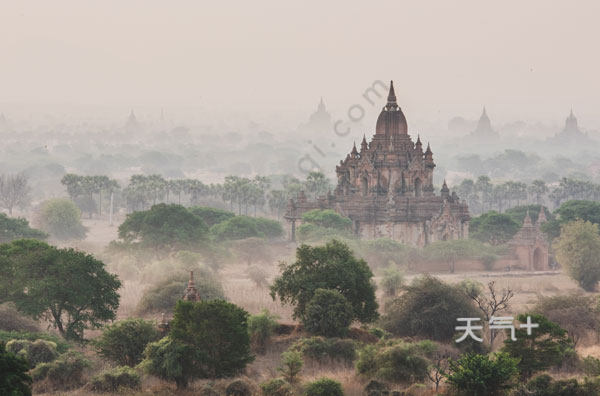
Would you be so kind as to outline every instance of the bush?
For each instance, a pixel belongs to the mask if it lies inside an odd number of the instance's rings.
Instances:
[[[375,345],[366,345],[359,353],[359,358],[356,365],[357,372],[364,377],[369,378],[398,383],[411,383],[426,380],[430,364],[429,357],[431,357],[436,348],[435,344],[430,341],[423,341],[415,343],[394,340],[392,341],[381,341]]]
[[[406,292],[393,301],[386,309],[387,313],[382,319],[383,328],[396,336],[419,337],[426,338],[438,341],[451,341],[455,334],[456,319],[466,317],[479,317],[480,313],[475,307],[472,301],[461,291],[457,288],[447,284],[432,276],[426,275],[414,280],[411,285],[405,287]]]
[[[65,341],[61,338],[51,334],[38,332],[20,332],[14,331],[10,332],[4,331],[0,331],[0,342],[6,343],[12,340],[26,340],[30,341],[43,340],[49,341],[56,345],[57,350],[60,355],[67,352],[71,345]]]
[[[341,361],[347,364],[351,365],[356,358],[356,347],[354,341],[346,339],[334,338],[312,337],[298,340],[291,348],[291,349],[299,351],[306,357],[322,363],[329,361]]]
[[[317,289],[312,298],[306,307],[306,311],[304,316],[302,322],[306,330],[314,334],[329,337],[345,336],[349,327],[353,320],[353,310],[352,306],[340,292],[336,290],[326,289]]]
[[[254,283],[256,287],[261,288],[266,288],[269,284],[267,279],[268,275],[261,267],[254,265],[247,269],[247,273],[250,280]]]
[[[100,355],[105,358],[123,366],[128,366],[132,367],[140,363],[143,358],[143,353],[146,346],[151,342],[157,341],[160,337],[158,330],[155,323],[141,319],[125,319],[114,323],[106,328],[100,337],[94,340],[94,345]]]
[[[497,353],[494,360],[485,355],[473,354],[465,354],[456,361],[450,360],[449,365],[449,372],[446,377],[451,386],[460,392],[469,395],[498,395],[513,387],[515,378],[518,373],[517,363],[518,359],[513,358],[505,353]]]
[[[600,394],[600,382],[597,378],[592,380],[585,378],[583,383],[578,382],[576,378],[569,379],[555,380],[547,374],[542,374],[532,379],[524,386],[515,392],[513,396],[595,396]]]
[[[0,341],[0,394],[4,395],[19,396],[31,396],[31,390],[30,385],[32,381],[31,377],[27,373],[29,367],[26,360],[6,351],[4,343]]]
[[[322,210],[320,209],[314,209],[306,212],[302,216],[302,222],[305,223],[313,224],[317,226],[339,230],[349,230],[352,225],[352,219],[339,215],[336,211],[329,209]]]
[[[404,282],[404,277],[401,271],[400,271],[394,266],[390,266],[385,269],[381,283],[383,289],[386,296],[390,297],[394,297],[402,287]]]
[[[322,378],[317,380],[306,385],[306,388],[304,394],[306,396],[344,396],[344,393],[341,384],[337,381],[327,378]]]
[[[175,382],[179,390],[187,387],[189,380],[197,377],[196,370],[193,364],[193,348],[169,337],[166,337],[156,342],[148,344],[145,350],[145,357],[140,366],[149,374],[154,375],[164,380]]]
[[[277,321],[278,317],[272,314],[264,308],[259,314],[251,315],[248,320],[248,329],[250,336],[251,343],[257,351],[264,353],[267,343],[278,325]]]
[[[43,363],[36,366],[32,373],[33,380],[37,382],[42,381],[46,383],[41,386],[47,385],[51,390],[67,390],[79,387],[85,383],[84,376],[85,370],[90,367],[90,363],[79,353],[74,351],[70,351],[61,355],[54,361],[50,363]]]
[[[27,360],[31,368],[35,368],[38,364],[50,362],[54,360],[58,357],[57,346],[54,342],[38,339],[33,342],[26,340],[11,340],[6,344],[6,348],[9,352],[20,355]]]
[[[139,315],[146,315],[152,313],[160,313],[172,311],[178,300],[182,299],[189,279],[189,274],[181,273],[164,280],[153,287],[145,291],[136,309]],[[194,277],[196,288],[202,300],[225,299],[224,291],[220,282],[209,270],[201,270],[200,273],[196,272]]]
[[[226,389],[226,396],[252,396],[252,389],[250,385],[246,382],[242,380],[235,380],[228,385]]]
[[[141,390],[141,380],[139,374],[132,368],[125,366],[121,366],[106,371],[92,378],[88,385],[90,390],[98,392],[114,392],[126,390]]]
[[[86,235],[87,229],[81,224],[81,213],[78,207],[72,201],[65,199],[58,198],[45,201],[42,203],[36,220],[40,229],[49,234],[54,238],[59,240],[78,239],[84,239]]]
[[[17,311],[12,304],[2,304],[0,307],[0,316],[2,319],[0,322],[0,331],[19,331],[34,332],[39,330],[39,324],[35,321],[28,317],[24,316]]]
[[[260,386],[263,396],[293,396],[293,389],[289,383],[284,380],[280,378],[277,378],[261,383]]]
[[[262,218],[256,218],[245,216],[236,216],[218,224],[213,225],[210,230],[212,235],[219,241],[228,240],[237,240],[255,237],[272,239],[281,237],[284,233],[283,228],[279,222],[273,220]]]
[[[600,359],[590,356],[584,358],[582,364],[582,368],[585,374],[591,377],[595,377],[600,376]]]

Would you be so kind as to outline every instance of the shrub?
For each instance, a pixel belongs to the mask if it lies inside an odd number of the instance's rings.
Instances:
[[[324,227],[310,223],[306,223],[298,226],[296,230],[296,237],[301,243],[316,242],[324,242],[333,239],[345,239],[352,238],[352,235],[350,231]]]
[[[263,353],[270,338],[278,325],[277,321],[278,317],[272,314],[264,308],[259,314],[251,315],[248,320],[248,329],[251,341],[256,350]]]
[[[344,396],[344,393],[341,384],[337,381],[327,378],[321,378],[306,385],[306,388],[304,394],[306,396]]]
[[[154,313],[168,312],[172,310],[178,300],[182,299],[190,276],[184,273],[179,274],[168,278],[145,291],[136,309],[139,315],[144,315]],[[201,270],[200,273],[195,272],[195,282],[196,288],[202,300],[224,299],[225,295],[220,281],[209,270]]]
[[[17,356],[14,354],[7,351],[3,342],[0,342],[0,371],[3,375],[0,375],[0,394],[4,395],[19,396],[31,396],[31,390],[30,385],[32,381],[31,377],[27,373],[29,368],[26,360]]]
[[[352,224],[352,219],[339,215],[336,211],[329,209],[322,210],[320,209],[314,209],[306,212],[302,215],[302,219],[303,223],[307,223],[322,227],[335,229],[340,230],[347,230],[351,228]]]
[[[351,365],[356,358],[356,347],[354,341],[346,339],[334,338],[312,337],[310,338],[304,338],[299,340],[293,345],[291,349],[299,351],[306,357],[322,363],[328,360],[333,361],[340,361]]]
[[[336,290],[326,289],[317,289],[312,298],[306,307],[306,311],[304,316],[302,322],[306,330],[314,334],[330,337],[342,336],[346,335],[349,327],[353,320],[353,310],[352,306],[340,292]]]
[[[304,363],[302,357],[302,355],[299,351],[291,350],[282,353],[282,366],[278,369],[282,374],[285,380],[292,384],[296,382],[299,374],[302,369]]]
[[[429,358],[435,350],[436,346],[430,341],[423,341],[415,343],[393,340],[395,341],[381,341],[375,345],[366,345],[359,353],[359,358],[356,365],[357,372],[361,375],[367,378],[373,378],[389,382],[404,383],[409,383],[426,380],[430,363]]]
[[[35,321],[28,317],[24,316],[17,311],[12,304],[2,304],[0,307],[0,316],[2,319],[0,322],[0,331],[19,331],[34,332],[39,330],[39,324]]]
[[[73,202],[67,199],[58,198],[48,200],[42,203],[36,219],[40,229],[49,234],[54,238],[59,240],[78,239],[84,239],[86,234],[87,230],[81,223],[81,212]]]
[[[114,323],[106,328],[100,337],[94,340],[94,345],[101,356],[120,365],[133,367],[142,361],[145,346],[151,342],[157,341],[160,337],[158,330],[155,323],[141,319],[125,319]]]
[[[353,307],[353,318],[365,323],[375,320],[378,316],[375,294],[375,287],[372,282],[373,274],[364,260],[356,259],[348,246],[341,242],[334,240],[323,246],[312,247],[307,245],[301,245],[296,251],[296,262],[290,265],[282,264],[282,274],[275,281],[271,287],[271,295],[274,299],[278,295],[281,302],[295,305],[294,317],[302,319],[305,314],[307,305],[314,295],[317,289],[334,289],[339,291]]]
[[[228,385],[226,389],[226,396],[252,396],[252,389],[250,385],[246,382],[242,380],[235,380]]]
[[[54,335],[46,333],[36,332],[18,332],[14,331],[10,332],[4,331],[0,331],[0,342],[6,343],[11,340],[26,340],[30,341],[43,340],[49,341],[55,344],[58,352],[60,354],[67,352],[71,345],[63,339]]]
[[[293,396],[293,389],[289,383],[284,380],[280,378],[275,378],[260,384],[261,391],[264,396]]]
[[[555,380],[547,374],[543,374],[534,378],[521,388],[514,393],[514,396],[595,396],[600,394],[600,382],[597,378],[590,380],[586,377],[582,383],[578,382],[576,378],[568,379]]]
[[[456,361],[450,360],[449,372],[446,377],[449,383],[458,391],[469,395],[498,395],[514,386],[514,380],[518,373],[517,365],[518,359],[510,357],[507,353],[498,353],[492,361],[487,355],[471,354],[465,354]]]
[[[11,340],[5,345],[8,351],[23,357],[28,361],[31,368],[33,368],[39,364],[53,361],[58,357],[57,344],[53,342],[40,339],[33,342],[26,340]]]
[[[43,363],[36,366],[32,373],[33,381],[43,381],[53,390],[67,390],[79,387],[85,383],[84,378],[85,371],[90,365],[89,361],[84,358],[80,353],[74,351],[70,351],[61,355],[54,361],[50,363]]]
[[[395,266],[390,266],[385,269],[381,283],[383,289],[385,294],[390,297],[394,297],[401,288],[404,282],[404,278],[402,272],[398,270]]]
[[[480,315],[473,303],[462,291],[431,276],[427,275],[414,279],[411,285],[405,287],[406,292],[393,301],[386,309],[387,313],[382,319],[382,327],[396,336],[420,337],[440,341],[451,341],[455,333],[456,319],[466,317],[479,317]]]
[[[583,358],[582,367],[585,374],[591,377],[595,377],[600,376],[600,359],[590,356]]]
[[[210,232],[216,239],[221,241],[226,240],[237,240],[255,237],[272,239],[281,237],[284,233],[283,228],[279,222],[273,220],[262,218],[256,218],[245,216],[236,216],[211,227]]]
[[[211,301],[193,302],[179,301],[175,308],[174,318],[171,324],[170,337],[188,346],[191,350],[194,357],[192,367],[196,376],[200,378],[219,378],[232,376],[244,369],[246,365],[255,358],[251,355],[247,321],[248,313],[240,307],[222,300],[213,300]]]
[[[254,283],[256,287],[261,288],[266,288],[269,284],[267,279],[268,275],[261,267],[255,265],[248,267],[247,272],[248,276],[253,283]]]
[[[141,380],[139,374],[132,368],[125,366],[121,366],[103,372],[100,374],[92,378],[88,385],[90,390],[98,392],[114,392],[121,391],[125,389],[132,390],[141,390]]]

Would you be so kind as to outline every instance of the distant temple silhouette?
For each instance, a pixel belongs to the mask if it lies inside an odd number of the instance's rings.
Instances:
[[[490,119],[487,114],[485,106],[484,105],[483,110],[478,122],[475,130],[469,135],[474,138],[480,138],[485,139],[494,138],[498,138],[499,134],[492,128]]]
[[[315,112],[311,114],[307,123],[300,125],[299,129],[302,131],[313,132],[330,132],[332,129],[332,119],[331,114],[327,111],[322,96]]]

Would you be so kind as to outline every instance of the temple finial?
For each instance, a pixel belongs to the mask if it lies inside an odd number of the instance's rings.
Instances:
[[[397,102],[397,101],[393,84],[393,80],[391,80],[390,83],[390,88],[388,98],[388,104],[396,104]]]

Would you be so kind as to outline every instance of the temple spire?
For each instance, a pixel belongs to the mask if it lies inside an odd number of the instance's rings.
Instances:
[[[529,210],[527,210],[526,215],[524,219],[523,226],[526,227],[532,226],[532,221],[529,212]]]
[[[363,139],[361,143],[361,153],[367,149],[368,148],[368,144],[366,140],[366,136],[364,135],[363,134]]]
[[[390,88],[388,98],[388,104],[397,104],[397,101],[393,84],[393,80],[391,81],[390,82]]]

